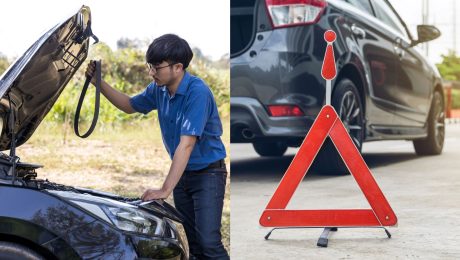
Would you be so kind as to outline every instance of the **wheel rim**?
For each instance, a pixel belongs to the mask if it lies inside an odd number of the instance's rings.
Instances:
[[[435,110],[433,115],[434,125],[434,134],[437,145],[440,146],[443,144],[445,132],[445,121],[444,123],[445,118],[445,114],[443,108],[444,108],[441,96],[437,93],[436,95],[435,93],[434,108]]]
[[[363,121],[362,110],[359,103],[358,98],[353,91],[347,91],[343,96],[340,105],[339,116],[343,123],[346,129],[350,135],[353,141],[359,150],[361,148],[363,133]]]

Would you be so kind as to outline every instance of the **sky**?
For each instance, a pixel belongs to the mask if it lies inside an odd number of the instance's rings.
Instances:
[[[108,44],[112,49],[116,49],[116,41],[121,38],[136,38],[150,42],[155,38],[166,33],[174,33],[187,40],[191,46],[200,48],[204,55],[216,60],[229,52],[230,37],[230,23],[229,14],[230,0],[133,0],[129,1],[107,0],[41,0],[37,1],[11,0],[1,2],[0,7],[2,11],[0,15],[0,52],[10,58],[19,56],[46,31],[59,22],[76,13],[82,5],[90,6],[92,17],[92,28],[95,35],[102,41]]]
[[[160,35],[167,33],[175,33],[187,40],[191,46],[200,48],[205,55],[217,60],[223,55],[229,53],[230,22],[229,13],[230,0],[135,0],[129,1],[109,0],[44,0],[36,1],[14,0],[12,1],[3,1],[0,5],[2,12],[0,16],[0,52],[11,58],[20,55],[44,32],[60,21],[75,13],[83,4],[87,5],[92,9],[93,25],[93,30],[100,40],[105,42],[115,50],[117,40],[122,37],[142,39],[149,42]],[[428,23],[437,26],[442,32],[441,37],[428,43],[428,57],[432,62],[437,63],[441,61],[441,54],[446,54],[449,49],[460,51],[460,25],[454,26],[460,22],[456,15],[460,8],[460,1],[452,0],[429,0]],[[416,32],[416,24],[422,24],[422,0],[389,0],[410,28],[412,32]]]

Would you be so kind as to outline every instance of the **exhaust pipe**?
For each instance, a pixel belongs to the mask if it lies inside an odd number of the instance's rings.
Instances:
[[[256,136],[255,135],[249,128],[245,128],[243,129],[242,129],[241,133],[244,138],[248,139],[252,139]]]

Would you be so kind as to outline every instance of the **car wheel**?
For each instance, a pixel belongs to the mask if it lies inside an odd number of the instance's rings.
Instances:
[[[417,139],[413,141],[413,143],[415,150],[418,155],[437,155],[441,153],[443,148],[445,133],[445,121],[444,104],[442,95],[438,90],[434,94],[430,111],[427,121],[428,132],[428,136],[423,139]]]
[[[256,142],[252,144],[256,152],[261,156],[265,156],[276,157],[283,156],[287,149],[287,144],[286,144],[282,142]]]
[[[331,101],[332,104],[359,151],[361,151],[364,135],[364,114],[362,102],[358,91],[355,85],[351,80],[344,78],[337,84],[333,93]],[[335,147],[330,138],[327,138],[321,150],[318,155],[317,163],[315,165],[316,171],[323,174],[345,174],[349,173],[347,168]]]
[[[44,258],[35,252],[28,248],[22,245],[14,243],[8,242],[0,242],[0,259],[9,260],[23,259],[32,260],[43,260],[46,258]]]

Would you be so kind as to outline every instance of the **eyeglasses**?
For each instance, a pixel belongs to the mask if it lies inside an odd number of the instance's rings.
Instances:
[[[157,73],[158,71],[158,70],[168,67],[172,66],[178,63],[172,63],[164,66],[158,67],[157,67],[150,63],[147,63],[147,67],[148,71],[152,71],[153,73]]]

